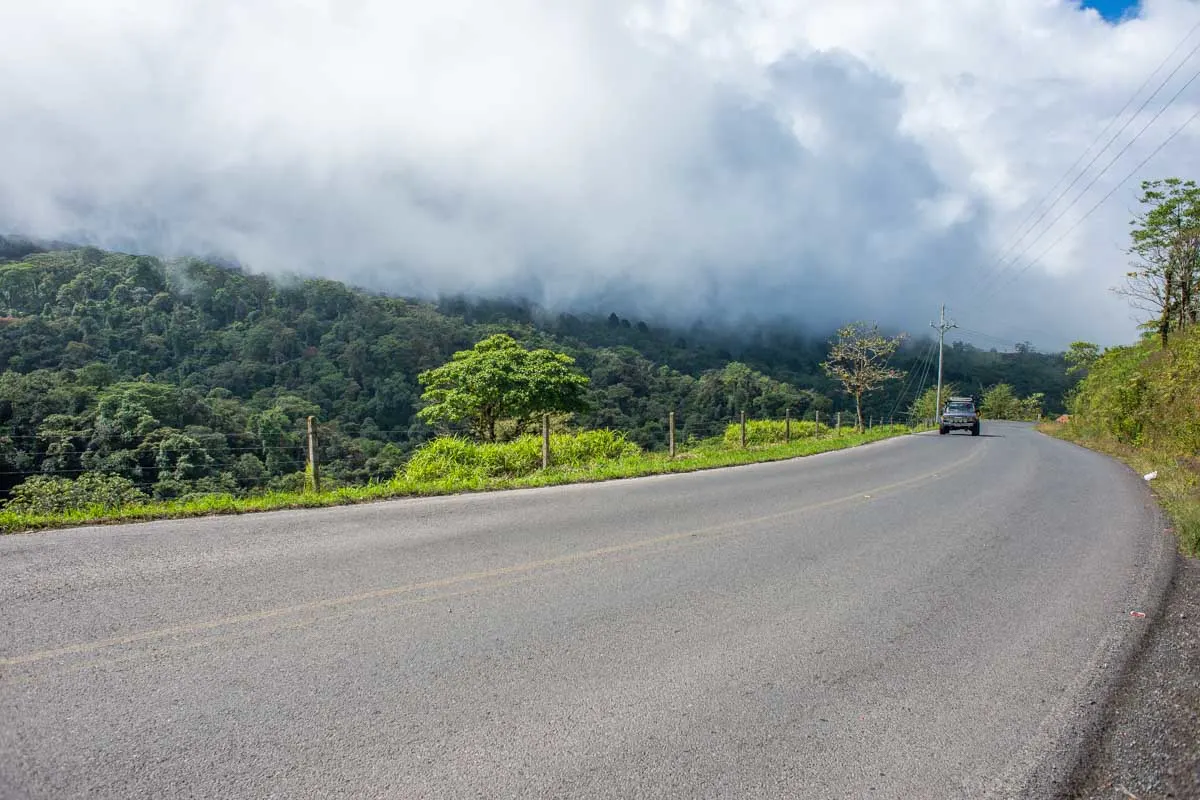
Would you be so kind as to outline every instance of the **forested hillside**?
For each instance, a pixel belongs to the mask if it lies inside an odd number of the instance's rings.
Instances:
[[[1131,222],[1131,268],[1120,291],[1143,316],[1143,337],[1134,345],[1102,349],[1091,343],[1077,341],[1066,355],[1072,371],[1083,379],[1069,397],[1070,424],[1053,429],[1060,435],[1120,456],[1147,474],[1161,502],[1172,517],[1185,552],[1200,555],[1200,188],[1195,181],[1170,178],[1142,182],[1141,209]]]
[[[821,371],[827,341],[779,329],[749,331],[671,330],[617,316],[550,315],[520,302],[452,299],[429,303],[372,294],[329,280],[278,280],[194,260],[171,262],[86,248],[49,250],[9,239],[0,245],[0,492],[36,472],[69,475],[93,471],[123,475],[158,497],[264,487],[294,488],[303,469],[305,417],[318,418],[325,475],[337,481],[358,482],[391,476],[416,445],[434,435],[415,415],[421,404],[417,375],[493,333],[508,332],[524,344],[567,352],[590,378],[588,409],[573,420],[581,428],[612,427],[645,447],[663,446],[668,411],[676,410],[682,435],[707,432],[744,409],[752,416],[808,415],[853,407]],[[1047,412],[1058,412],[1069,383],[1061,357],[1033,352],[995,353],[957,343],[946,350],[946,376],[961,389],[980,393],[992,384],[1009,383],[1019,395],[1045,392]],[[909,341],[893,361],[909,375],[867,399],[864,414],[901,417],[921,388],[933,380],[929,340]]]

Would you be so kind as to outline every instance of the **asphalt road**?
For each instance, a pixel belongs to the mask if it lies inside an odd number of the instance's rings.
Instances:
[[[923,435],[796,461],[611,483],[361,506],[0,537],[0,797],[281,797],[1046,797],[1094,719],[1097,702],[1145,623],[1129,611],[1155,607],[1173,548],[1141,479],[1113,461],[1015,425],[994,423],[980,437]]]

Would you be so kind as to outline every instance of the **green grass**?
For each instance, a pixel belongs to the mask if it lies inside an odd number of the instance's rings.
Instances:
[[[793,440],[791,444],[767,444],[730,448],[717,439],[678,453],[674,460],[662,453],[645,453],[616,434],[601,431],[569,436],[556,436],[552,441],[553,460],[550,469],[540,470],[540,442],[536,441],[536,466],[530,471],[529,442],[519,441],[502,445],[481,445],[448,438],[429,445],[430,455],[415,454],[409,468],[390,481],[320,492],[275,492],[249,497],[213,495],[181,501],[158,501],[120,507],[95,506],[54,514],[17,512],[0,509],[0,534],[90,524],[105,524],[335,506],[398,498],[538,487],[685,472],[789,459],[856,446],[908,434],[913,430],[905,426],[882,426],[859,433],[846,428],[839,434],[827,431],[820,436]]]
[[[1062,424],[1048,423],[1038,427],[1044,433],[1099,451],[1124,462],[1141,474],[1157,471],[1159,475],[1149,483],[1163,509],[1171,519],[1180,543],[1180,550],[1191,557],[1200,557],[1200,461],[1173,457],[1147,447],[1137,447],[1071,423]]]
[[[514,478],[529,476],[540,470],[542,461],[542,442],[539,436],[528,435],[504,443],[478,443],[464,438],[442,437],[420,448],[412,457],[400,477],[417,484],[453,479],[474,483],[480,480]],[[554,463],[560,467],[586,469],[603,462],[637,457],[641,454],[640,448],[620,434],[605,429],[574,434],[553,434],[549,440]]]
[[[770,420],[748,420],[746,424],[746,440],[748,446],[781,445],[786,443],[787,435],[787,425],[786,421]],[[792,420],[791,425],[791,439],[806,438],[816,435],[828,433],[830,429],[826,426],[812,421]],[[724,444],[728,447],[740,447],[741,437],[741,427],[738,422],[727,426],[723,436]]]

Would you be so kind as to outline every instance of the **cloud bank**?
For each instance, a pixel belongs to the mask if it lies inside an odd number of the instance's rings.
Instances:
[[[261,271],[318,273],[401,294],[520,294],[555,308],[613,308],[654,319],[787,319],[819,330],[858,317],[919,331],[945,301],[964,327],[1052,348],[1078,337],[1114,343],[1135,335],[1128,307],[1107,292],[1125,270],[1122,249],[1135,194],[1133,181],[1036,264],[1022,259],[999,280],[984,282],[1036,204],[1200,16],[1195,0],[1146,0],[1139,15],[1114,26],[1068,0],[807,0],[571,0],[438,0],[247,0],[240,2],[94,0],[0,1],[0,229],[144,252],[221,254]],[[1061,223],[1028,251],[1035,256],[1199,107],[1200,92],[1185,92]],[[1198,175],[1197,124],[1146,166],[1143,177]],[[1199,54],[1115,144],[1120,148],[1200,66]]]

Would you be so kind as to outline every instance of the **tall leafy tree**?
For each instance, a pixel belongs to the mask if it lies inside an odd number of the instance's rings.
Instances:
[[[1200,189],[1194,181],[1169,178],[1143,182],[1140,202],[1145,210],[1132,220],[1130,255],[1133,259],[1123,285],[1113,290],[1129,299],[1134,307],[1152,315],[1146,326],[1155,328],[1164,348],[1171,332],[1195,324],[1200,317]]]
[[[584,398],[589,379],[574,367],[574,358],[547,349],[527,350],[507,334],[497,334],[480,341],[473,349],[456,352],[449,363],[420,374],[417,378],[426,389],[421,398],[428,404],[417,413],[428,423],[468,423],[477,435],[489,441],[495,441],[497,423],[504,419],[522,423],[542,413],[582,411],[585,407]]]
[[[1100,356],[1100,347],[1095,343],[1083,341],[1075,341],[1070,344],[1069,349],[1062,355],[1068,365],[1067,374],[1085,376],[1090,368]]]
[[[1020,401],[1013,391],[1012,387],[1004,382],[989,388],[984,393],[980,407],[980,412],[985,418],[994,419],[1011,420],[1020,418]]]
[[[862,399],[864,395],[881,387],[888,381],[902,378],[905,373],[889,366],[889,362],[905,338],[903,334],[895,337],[887,337],[879,333],[876,323],[856,322],[842,327],[837,332],[837,338],[831,342],[828,359],[821,365],[829,376],[841,383],[844,391],[854,398],[856,411],[856,428],[863,429]]]

